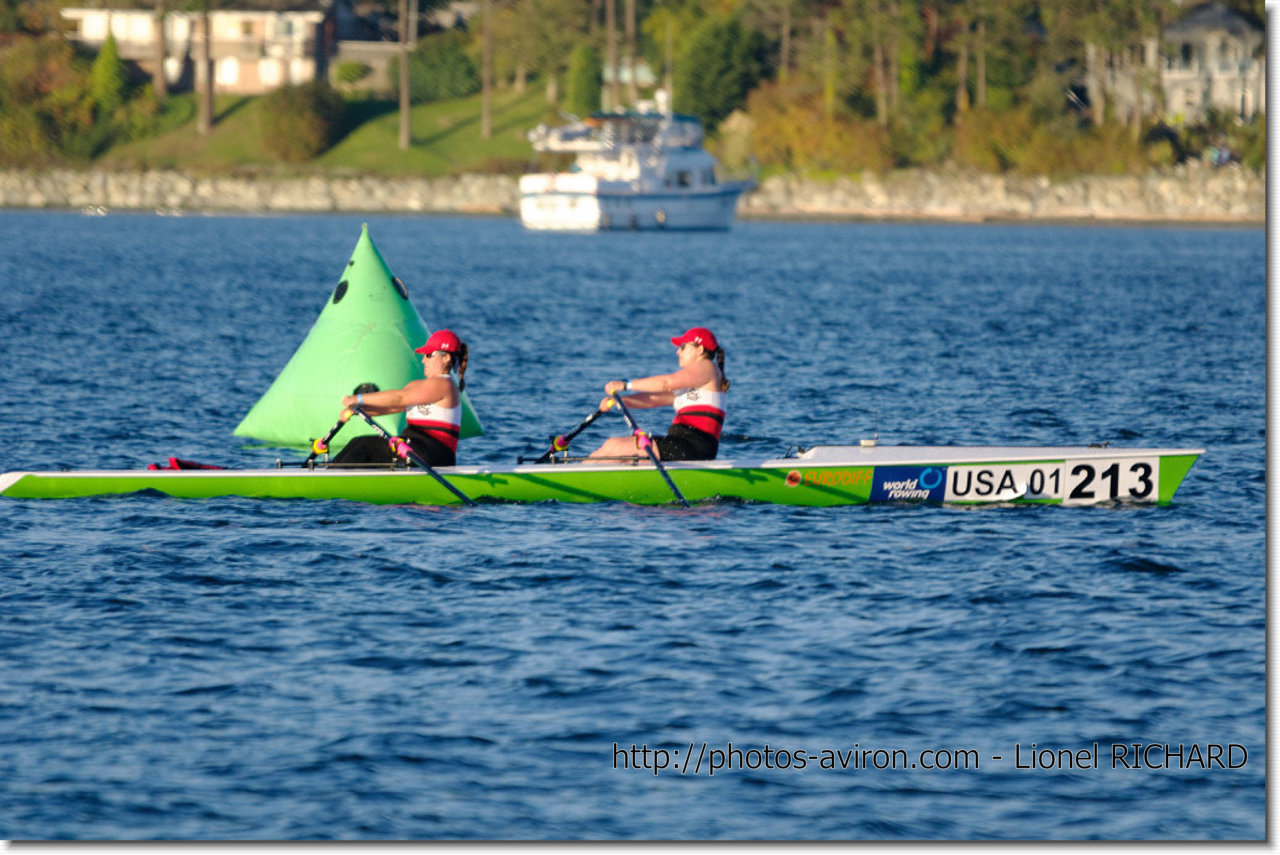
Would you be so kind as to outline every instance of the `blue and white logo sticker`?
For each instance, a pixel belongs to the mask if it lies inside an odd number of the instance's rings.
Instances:
[[[947,468],[943,466],[932,467],[875,467],[870,500],[884,502],[904,502],[923,501],[942,502],[945,496]]]

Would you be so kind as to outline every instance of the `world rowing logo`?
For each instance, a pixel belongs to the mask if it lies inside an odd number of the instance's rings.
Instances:
[[[871,494],[871,501],[940,501],[944,500],[946,473],[945,467],[877,467]]]

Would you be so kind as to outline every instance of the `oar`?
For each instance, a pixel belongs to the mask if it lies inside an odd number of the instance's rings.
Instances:
[[[346,423],[352,414],[351,410],[344,410],[339,420],[328,432],[323,438],[319,438],[313,441],[311,453],[301,465],[305,467],[311,465],[318,455],[328,451],[328,444]]]
[[[676,497],[687,508],[691,506],[676,486],[653,450],[650,435],[639,427],[618,392],[613,392],[612,396],[624,417],[632,429],[638,445],[643,448]]]
[[[555,453],[567,450],[571,441],[581,432],[612,407],[612,402],[607,406],[596,410],[589,415],[576,427],[566,434],[551,438],[551,447],[532,463],[539,464],[546,463]]]
[[[318,455],[327,452],[329,444],[336,435],[348,421],[352,414],[351,410],[344,410],[338,421],[333,426],[324,437],[313,441],[311,454],[301,465],[308,468]],[[358,385],[351,394],[356,395],[379,391],[378,385],[367,382]]]
[[[468,505],[477,504],[464,494],[442,476],[427,462],[415,452],[401,437],[392,435],[378,424],[359,406],[351,407],[352,412],[364,419],[375,432],[389,443],[394,452],[404,459],[413,463],[423,469],[463,502]]]

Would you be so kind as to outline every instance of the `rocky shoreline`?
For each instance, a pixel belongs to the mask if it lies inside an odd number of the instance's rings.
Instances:
[[[740,217],[761,219],[808,218],[968,220],[1047,220],[1264,223],[1266,218],[1265,176],[1233,165],[1217,169],[1196,161],[1143,176],[1085,176],[1063,180],[915,170],[824,179],[772,175],[739,203]],[[198,177],[171,171],[124,172],[59,170],[40,171],[0,170],[0,208],[83,210],[95,213],[118,210],[176,213],[209,211],[233,213],[310,212],[516,214],[519,198],[516,179],[503,175],[473,175],[428,179],[322,176],[294,177]]]

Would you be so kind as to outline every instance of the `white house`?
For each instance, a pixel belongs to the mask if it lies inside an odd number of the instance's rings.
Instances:
[[[1266,63],[1263,28],[1219,2],[1205,2],[1188,8],[1178,19],[1162,28],[1159,44],[1154,38],[1131,47],[1128,51],[1101,56],[1102,51],[1091,45],[1087,88],[1094,105],[1108,101],[1117,116],[1131,117],[1136,109],[1140,115],[1160,114],[1174,121],[1199,119],[1211,108],[1231,111],[1245,120],[1265,111]]]
[[[1167,113],[1194,119],[1210,107],[1227,109],[1246,119],[1265,110],[1265,33],[1260,27],[1218,2],[1210,2],[1195,7],[1179,20],[1163,30],[1164,63],[1162,78]]]
[[[284,84],[307,82],[327,74],[327,57],[350,7],[346,0],[241,0],[232,8],[215,8],[209,12],[215,84],[221,93],[260,94]],[[195,84],[203,49],[201,13],[187,9],[175,9],[176,2],[163,3],[152,0],[134,0],[130,8],[110,8],[93,1],[63,9],[62,15],[70,24],[69,37],[95,50],[103,46],[109,32],[114,34],[122,58],[133,61],[154,77],[161,65],[168,84],[186,89]]]

